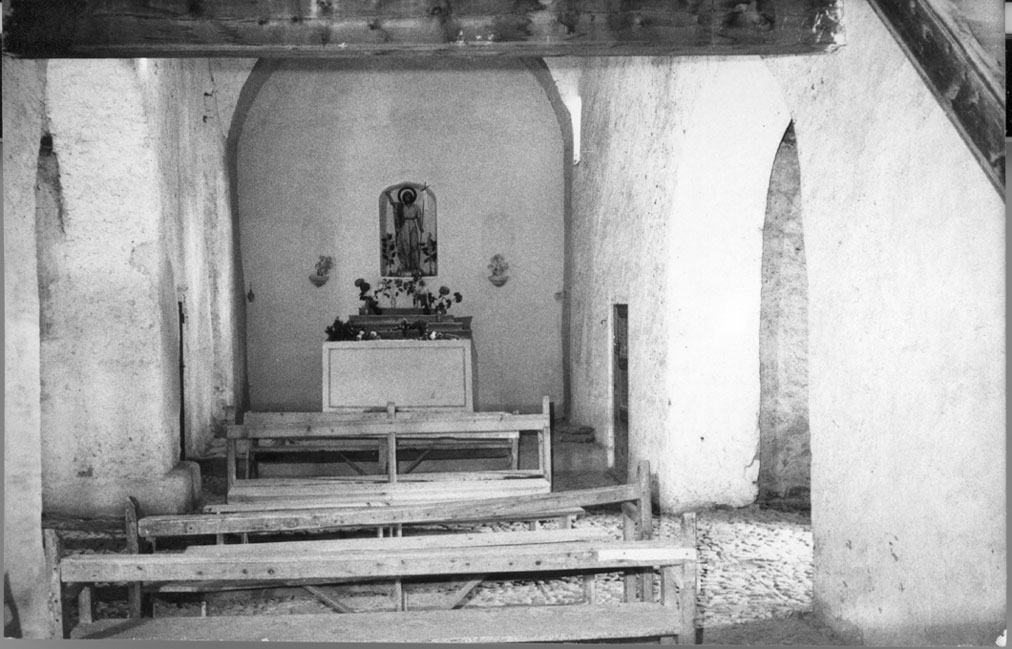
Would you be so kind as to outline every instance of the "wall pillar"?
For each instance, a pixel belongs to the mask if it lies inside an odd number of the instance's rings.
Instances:
[[[90,61],[56,60],[49,62],[46,109],[54,156],[58,159],[58,198],[47,202],[54,208],[39,212],[42,392],[43,500],[46,511],[86,516],[119,514],[127,496],[136,496],[147,513],[188,510],[200,495],[199,471],[194,463],[180,463],[179,425],[178,326],[176,286],[162,214],[161,176],[136,67],[145,61],[115,60]]]
[[[759,466],[759,348],[762,234],[771,165],[790,116],[777,83],[756,59],[686,66],[688,74],[700,74],[696,95],[684,100],[693,107],[680,126],[686,133],[668,227],[670,257],[665,276],[670,325],[666,341],[667,426],[658,471],[661,507],[680,510],[719,503],[741,506],[755,501]],[[649,457],[647,449],[635,449],[638,456]]]
[[[3,156],[5,365],[4,440],[4,575],[10,586],[14,610],[23,638],[44,638],[47,632],[46,584],[40,520],[42,511],[39,304],[37,273],[34,186],[40,137],[42,133],[42,106],[45,83],[46,62],[17,60],[4,55],[2,59],[3,95],[3,123],[6,138],[2,145]]]

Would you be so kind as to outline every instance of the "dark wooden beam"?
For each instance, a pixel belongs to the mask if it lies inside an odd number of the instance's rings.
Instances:
[[[830,51],[842,44],[841,0],[531,0],[9,0],[5,4],[3,48],[8,54],[30,58],[233,56],[251,57],[417,55],[449,55],[552,56],[792,54]]]
[[[968,25],[961,19],[955,6],[934,0],[871,0],[871,5],[889,28],[970,148],[997,191],[1004,197],[1005,164],[1003,72],[1001,62],[988,55]]]

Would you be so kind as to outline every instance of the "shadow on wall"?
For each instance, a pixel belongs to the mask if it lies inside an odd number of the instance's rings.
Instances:
[[[21,638],[22,634],[21,627],[16,604],[14,601],[10,586],[8,573],[4,572],[4,638]]]

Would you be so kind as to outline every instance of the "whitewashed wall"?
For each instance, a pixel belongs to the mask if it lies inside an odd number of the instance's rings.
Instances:
[[[573,282],[573,411],[578,423],[610,430],[609,311],[612,302],[630,303],[631,457],[654,463],[662,508],[685,509],[716,503],[743,504],[755,497],[758,397],[759,249],[770,162],[790,118],[797,131],[809,290],[809,382],[816,601],[821,614],[852,641],[873,644],[991,643],[1004,627],[1006,572],[1005,504],[1004,233],[1001,201],[959,136],[889,33],[863,0],[847,4],[847,46],[834,55],[724,60],[600,60],[581,63],[584,149],[574,188],[574,257],[589,260]]]
[[[480,409],[540,411],[543,395],[562,405],[562,304],[554,295],[563,290],[563,144],[560,126],[546,93],[522,62],[468,64],[428,62],[421,64],[347,63],[283,64],[264,84],[244,120],[238,152],[238,182],[242,256],[246,281],[256,297],[247,307],[251,407],[255,410],[320,410],[321,345],[327,328],[337,316],[345,320],[361,306],[353,281],[360,276],[376,287],[379,277],[379,192],[402,181],[427,182],[437,198],[438,277],[428,279],[433,289],[445,284],[465,297],[450,313],[473,316]],[[487,280],[490,257],[501,252],[510,264],[509,281],[498,289]],[[335,265],[328,283],[317,289],[308,280],[320,255],[333,255]]]

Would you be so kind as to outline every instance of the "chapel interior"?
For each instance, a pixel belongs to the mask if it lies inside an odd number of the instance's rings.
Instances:
[[[193,511],[201,496],[201,463],[247,412],[316,412],[327,409],[325,328],[365,307],[356,279],[380,286],[384,231],[394,232],[391,187],[415,186],[431,226],[425,280],[461,295],[445,314],[466,318],[473,357],[473,411],[539,414],[547,395],[558,428],[588,431],[594,467],[571,458],[573,471],[598,471],[624,483],[641,460],[650,460],[652,498],[662,513],[779,502],[810,508],[814,545],[814,609],[820,620],[854,645],[992,643],[1006,626],[1004,154],[982,153],[956,115],[972,109],[940,100],[919,56],[876,0],[833,0],[843,4],[839,46],[826,51],[670,56],[255,56],[43,56],[5,51],[3,59],[5,346],[5,576],[26,638],[45,636],[47,605],[40,517],[47,513],[89,518],[120,514],[127,496],[155,515]],[[917,2],[973,25],[984,57],[1005,65],[983,34],[999,15],[945,0]],[[389,360],[362,370],[383,385],[412,370]]]

